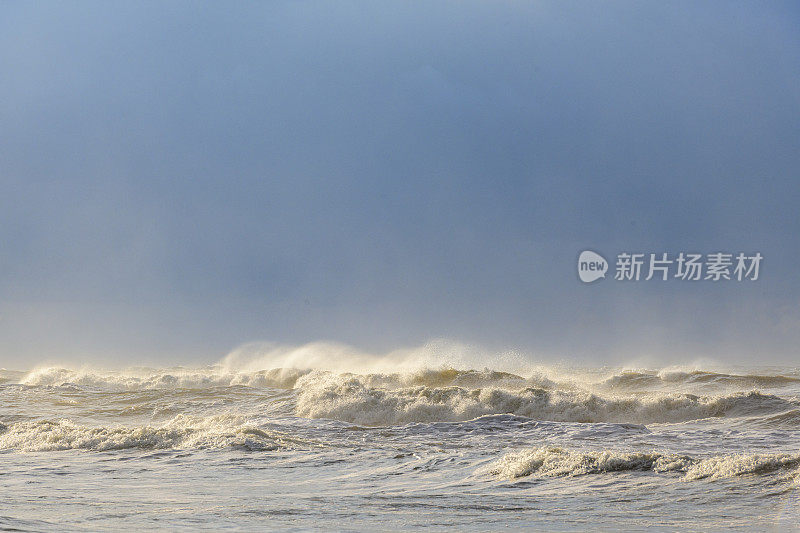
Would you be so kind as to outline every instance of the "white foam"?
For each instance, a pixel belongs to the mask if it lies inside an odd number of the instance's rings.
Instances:
[[[235,386],[267,387],[289,389],[293,387],[297,378],[307,372],[301,370],[280,368],[251,372],[230,372],[214,367],[191,369],[130,369],[118,371],[108,371],[92,369],[81,369],[77,370],[54,367],[36,369],[26,374],[19,380],[20,384],[31,386],[63,386],[72,385],[90,389],[123,390],[194,388],[224,387]]]
[[[232,415],[221,415],[202,418],[179,415],[163,425],[155,426],[95,426],[80,424],[65,419],[28,421],[5,425],[0,423],[0,450],[32,451],[51,451],[75,449],[98,451],[138,448],[147,449],[205,448],[242,448],[252,450],[273,450],[293,447],[317,445],[309,441],[292,437],[279,432],[263,430],[240,417]]]
[[[713,417],[751,415],[764,412],[780,412],[793,405],[787,400],[755,392],[706,397],[687,394],[655,393],[644,396],[605,397],[584,391],[547,390],[528,381],[507,379],[502,387],[493,384],[477,388],[450,386],[441,387],[422,385],[409,387],[397,382],[393,388],[384,381],[377,386],[375,377],[312,372],[298,379],[296,386],[298,392],[296,410],[298,415],[310,418],[328,418],[371,426],[394,425],[416,422],[462,421],[492,414],[512,414],[540,420],[563,422],[608,422],[642,424],[683,422]]]
[[[488,473],[507,479],[513,479],[533,475],[542,477],[574,476],[625,471],[651,471],[655,473],[678,472],[684,480],[715,479],[726,478],[750,474],[767,474],[782,470],[797,469],[800,464],[800,455],[780,454],[737,454],[719,455],[706,458],[694,458],[672,454],[616,451],[578,451],[546,446],[507,454],[487,468]]]

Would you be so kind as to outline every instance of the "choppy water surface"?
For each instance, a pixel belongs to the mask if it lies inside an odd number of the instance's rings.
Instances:
[[[791,530],[800,528],[800,371],[787,368],[738,369],[732,372],[598,369],[541,370],[521,375],[503,372],[449,369],[353,373],[296,369],[234,370],[219,365],[201,368],[137,369],[115,372],[45,368],[29,372],[0,371],[0,527],[22,530],[152,528],[170,529],[286,527],[365,530],[408,528],[484,530],[527,527],[557,530],[661,529],[758,529]]]

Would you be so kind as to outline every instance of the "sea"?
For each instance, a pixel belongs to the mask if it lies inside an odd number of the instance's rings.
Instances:
[[[157,368],[41,365],[25,370],[0,370],[0,529],[15,531],[223,530],[430,531],[800,531],[800,368],[790,367],[687,365],[670,367],[543,365],[513,354],[438,358],[436,349],[376,356],[350,353],[345,347],[312,344],[299,347],[246,347],[213,364]]]

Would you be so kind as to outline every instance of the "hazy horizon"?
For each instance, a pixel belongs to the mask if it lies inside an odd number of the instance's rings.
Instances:
[[[758,5],[728,2],[657,4],[470,3],[382,4],[340,2],[217,5],[180,3],[97,4],[5,3],[0,18],[0,300],[0,367],[24,370],[45,362],[118,366],[212,363],[248,342],[296,345],[327,340],[377,355],[445,339],[492,353],[515,351],[532,360],[616,364],[641,361],[664,366],[701,360],[725,363],[796,364],[800,329],[799,217],[800,193],[800,9],[792,2]],[[758,282],[657,282],[580,284],[575,275],[576,256],[589,248],[612,258],[619,252],[759,252],[765,257]]]

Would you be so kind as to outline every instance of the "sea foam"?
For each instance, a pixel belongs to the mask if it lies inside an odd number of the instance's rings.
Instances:
[[[98,451],[133,449],[237,448],[264,451],[315,446],[319,445],[311,441],[292,437],[280,432],[261,429],[239,417],[231,415],[222,415],[202,418],[180,415],[159,426],[135,426],[113,425],[96,426],[81,424],[66,419],[29,421],[7,424],[0,423],[0,450],[33,451],[54,451],[76,449]]]
[[[666,453],[619,451],[579,451],[550,446],[544,446],[507,454],[486,469],[489,473],[502,478],[512,479],[530,476],[546,477],[575,476],[627,471],[647,471],[657,473],[679,472],[684,480],[715,479],[751,474],[767,474],[782,470],[796,470],[800,464],[800,455],[780,454],[730,454],[699,458]]]
[[[604,396],[581,390],[551,390],[523,381],[474,388],[459,386],[403,386],[397,384],[393,387],[375,377],[324,373],[310,373],[299,378],[296,384],[297,395],[296,414],[310,418],[329,418],[369,426],[396,425],[416,422],[463,421],[491,414],[512,414],[534,419],[561,422],[606,422],[639,424],[676,423],[715,417],[742,416],[781,412],[798,406],[795,401],[753,391],[715,396],[701,396],[677,393],[657,393],[635,396]]]

